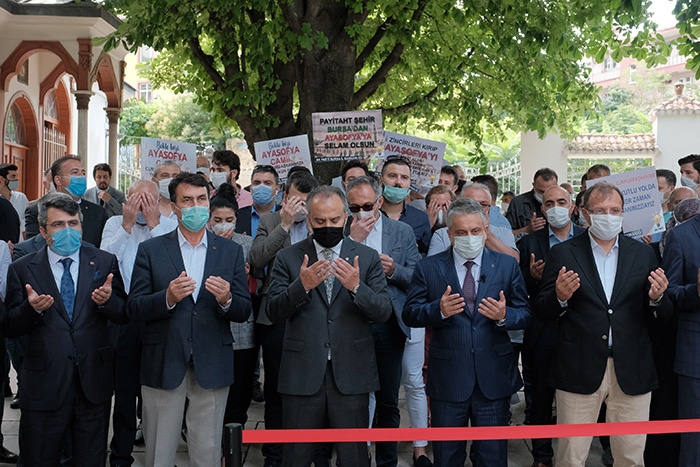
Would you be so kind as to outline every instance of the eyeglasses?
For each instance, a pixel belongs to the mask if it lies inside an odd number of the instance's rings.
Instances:
[[[352,213],[356,213],[360,212],[360,210],[367,212],[371,211],[373,210],[376,203],[377,202],[373,203],[367,203],[361,206],[355,205],[349,205],[348,208]]]

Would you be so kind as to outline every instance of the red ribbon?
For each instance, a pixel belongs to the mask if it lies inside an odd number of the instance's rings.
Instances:
[[[700,419],[679,420],[558,425],[533,425],[490,427],[376,429],[320,429],[298,430],[243,430],[243,443],[289,443],[312,442],[357,442],[412,441],[416,440],[439,441],[510,439],[525,439],[591,436],[609,436],[639,434],[655,434],[700,432]]]

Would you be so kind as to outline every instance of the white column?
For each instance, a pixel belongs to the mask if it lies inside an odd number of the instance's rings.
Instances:
[[[89,120],[88,111],[90,99],[94,92],[85,90],[77,90],[72,92],[76,98],[78,113],[78,151],[77,155],[81,158],[84,164],[87,164],[88,160],[88,124]]]
[[[105,108],[109,124],[109,140],[108,163],[112,169],[114,175],[112,178],[112,185],[116,188],[118,180],[118,146],[119,138],[118,134],[120,113],[122,109],[120,108]]]
[[[560,184],[567,181],[568,159],[567,155],[564,150],[566,143],[558,134],[551,132],[546,135],[544,139],[540,139],[537,132],[523,132],[521,135],[521,150],[520,154],[521,166],[521,193],[526,192],[532,189],[532,184],[535,172],[541,168],[549,168],[555,171],[558,176],[558,181]]]

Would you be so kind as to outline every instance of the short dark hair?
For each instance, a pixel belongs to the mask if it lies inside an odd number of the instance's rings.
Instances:
[[[82,164],[82,161],[80,157],[76,155],[66,155],[61,157],[54,161],[51,167],[51,175],[52,181],[56,178],[54,177],[61,175],[62,166],[66,162],[70,160],[76,160]]]
[[[617,193],[620,197],[622,202],[622,206],[624,209],[624,197],[618,187],[610,183],[601,181],[588,188],[585,192],[583,203],[587,211],[589,208],[590,197],[594,195],[592,194],[599,193],[603,198],[607,198],[613,193]]]
[[[448,175],[453,177],[454,182],[453,185],[458,185],[459,181],[459,175],[457,171],[453,167],[449,166],[442,166],[440,173]]]
[[[690,154],[688,155],[683,157],[678,160],[678,161],[679,166],[689,163],[693,163],[694,167],[695,167],[697,162],[700,162],[700,155],[698,154]]]
[[[285,186],[285,193],[289,193],[290,188],[294,185],[294,188],[300,192],[305,194],[309,193],[314,189],[319,186],[317,179],[309,173],[305,172],[298,172],[289,177]]]
[[[179,172],[169,184],[168,188],[171,202],[176,203],[176,189],[180,184],[184,184],[193,186],[206,188],[207,198],[209,195],[209,184],[202,176],[196,173],[184,172]]]
[[[659,177],[664,178],[669,185],[674,186],[676,185],[677,179],[677,178],[674,172],[670,170],[666,169],[658,169],[657,168],[656,173],[657,178]]]
[[[492,198],[492,202],[495,203],[498,196],[498,183],[496,179],[491,175],[485,174],[483,175],[479,175],[472,177],[471,181],[475,183],[479,183],[484,185],[488,187]]]
[[[112,176],[112,170],[108,163],[101,163],[96,165],[95,165],[93,169],[93,179],[96,175],[96,173],[99,169],[99,171],[104,171],[108,173],[111,178]]]
[[[300,164],[289,169],[288,173],[287,174],[287,180],[288,180],[294,175],[298,173],[304,173],[311,174],[311,172],[309,168]]]
[[[279,176],[275,168],[271,165],[256,165],[252,172],[251,177],[251,182],[253,176],[258,173],[269,173],[274,176],[275,184],[279,184]]]
[[[79,204],[68,195],[64,193],[50,193],[41,200],[38,206],[38,222],[41,227],[46,228],[48,217],[48,212],[49,208],[54,208],[65,212],[71,216],[78,214],[82,224],[83,216]]]
[[[210,201],[210,212],[212,212],[216,209],[221,208],[228,208],[232,209],[237,217],[238,213],[238,204],[235,190],[231,184],[224,183],[220,186],[215,195]]]
[[[10,171],[17,171],[19,167],[14,164],[8,163],[2,163],[4,164],[0,164],[0,176],[6,179]]]
[[[536,179],[541,177],[544,181],[548,181],[552,179],[553,178],[558,181],[558,177],[557,173],[553,170],[549,168],[541,168],[535,172],[533,179],[533,183]]]
[[[229,167],[230,170],[237,170],[236,181],[240,173],[240,160],[239,156],[232,151],[226,150],[218,150],[213,152],[212,159],[212,164],[215,163],[225,166]]]
[[[350,169],[355,168],[361,168],[366,176],[370,176],[371,175],[367,165],[363,160],[359,159],[349,160],[342,168],[341,173],[341,178],[344,182],[347,173]]]
[[[512,191],[507,191],[503,192],[502,196],[511,196],[513,198],[515,197],[515,193]]]
[[[585,196],[585,193],[588,191],[586,190],[581,190],[577,195],[575,199],[575,206],[577,206],[577,207],[583,204]]]
[[[409,169],[409,174],[410,172],[410,165],[406,159],[402,157],[389,157],[385,162],[382,168],[381,174],[384,175],[385,171],[386,171],[388,166],[392,164],[394,164],[408,167]]]
[[[611,173],[610,169],[607,165],[603,164],[596,164],[592,166],[587,170],[586,175],[591,174],[601,175],[604,171],[608,177]]]

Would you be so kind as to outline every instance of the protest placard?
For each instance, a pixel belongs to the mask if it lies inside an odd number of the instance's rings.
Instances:
[[[384,143],[384,131],[383,131],[381,110],[370,110],[366,111],[334,112],[312,113],[313,131],[313,154],[316,162],[325,162],[358,159],[376,159],[381,151]]]
[[[407,160],[411,168],[411,189],[422,195],[426,194],[432,187],[437,185],[441,168],[444,164],[444,155],[446,147],[446,143],[439,142],[392,132],[384,131],[385,144],[377,165],[377,172],[381,172],[383,166],[386,159],[395,156],[399,156]]]
[[[153,175],[155,167],[164,161],[169,160],[178,164],[182,171],[191,172],[195,172],[196,168],[196,145],[191,143],[187,143],[153,138],[141,137],[141,179],[151,179]]]
[[[624,198],[623,227],[623,232],[626,236],[637,238],[665,231],[665,225],[663,218],[662,202],[658,189],[655,166],[599,178],[587,181],[588,188],[601,181],[611,183],[620,189]]]
[[[291,168],[297,166],[305,166],[313,173],[311,162],[308,140],[307,135],[300,135],[298,136],[288,137],[254,143],[257,165],[270,165],[274,167],[278,174],[281,184],[286,182],[288,173]]]

